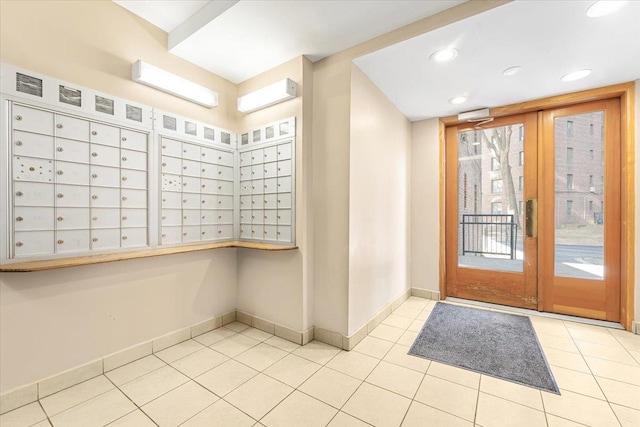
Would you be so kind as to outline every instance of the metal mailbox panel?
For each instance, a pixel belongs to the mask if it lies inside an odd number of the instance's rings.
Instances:
[[[89,140],[89,133],[90,123],[89,121],[69,116],[56,114],[55,120],[56,124],[55,134],[58,137],[87,141]]]
[[[274,194],[269,194],[264,196],[264,208],[267,209],[273,209],[277,208],[277,196]]]
[[[63,231],[56,231],[56,247],[55,251],[58,253],[87,251],[90,249],[90,230],[65,230]]]
[[[222,224],[217,226],[218,239],[229,239],[233,238],[233,225],[229,224]]]
[[[264,165],[260,164],[262,165],[253,165],[251,169],[251,179],[261,179],[266,176],[265,175],[266,170],[265,169]]]
[[[270,225],[276,225],[278,222],[278,218],[277,211],[275,210],[265,210],[264,213],[264,223]]]
[[[162,141],[162,153],[164,157],[164,155],[176,157],[180,158],[182,154],[182,143],[177,141],[163,138]]]
[[[218,193],[217,187],[217,181],[212,179],[201,178],[200,180],[200,184],[201,192],[205,194],[214,194]]]
[[[162,177],[162,191],[182,191],[182,177],[177,175],[163,174]]]
[[[246,195],[241,195],[240,198],[240,208],[243,209],[251,209],[253,203],[252,202],[252,196]],[[258,196],[253,196],[256,197]]]
[[[277,152],[278,150],[277,158],[279,161],[284,160],[291,159],[291,143],[285,143],[287,144],[282,144],[277,146]]]
[[[90,142],[95,143],[110,145],[116,147],[120,147],[120,129],[116,127],[98,123],[91,122],[90,129]]]
[[[114,207],[116,208],[120,206],[120,188],[109,188],[91,187],[90,191],[91,195],[91,207]]]
[[[233,195],[233,182],[231,181],[221,181],[221,180],[217,182],[217,189],[219,194],[232,195]]]
[[[252,209],[251,223],[253,224],[257,224],[261,225],[264,224],[264,213],[265,211],[261,209],[254,209],[253,211]]]
[[[54,148],[54,138],[51,136],[19,131],[15,131],[13,135],[13,155],[47,158],[48,159],[53,158]]]
[[[72,207],[68,208],[56,208],[56,230],[71,229],[86,229],[90,227],[90,212],[89,208],[76,208]]]
[[[264,162],[264,156],[263,149],[257,149],[251,151],[251,157],[252,163],[253,165],[260,164]]]
[[[91,246],[93,250],[111,249],[120,248],[120,244],[121,236],[119,229],[101,229],[99,230],[92,230],[90,234],[91,234]]]
[[[233,167],[234,165],[234,157],[233,153],[224,151],[216,150],[216,163],[220,164],[220,165]]]
[[[250,151],[240,152],[240,165],[242,166],[246,166],[251,165],[252,152]]]
[[[147,246],[147,228],[125,228],[121,230],[121,247],[134,247]]]
[[[200,146],[182,142],[182,155],[183,159],[187,159],[196,161],[200,161],[201,155]]]
[[[125,169],[121,169],[121,186],[124,188],[143,189],[147,189],[147,175],[146,171],[129,170]]]
[[[54,135],[54,117],[53,113],[33,108],[14,104],[12,112],[12,125],[13,129],[25,130],[27,131],[40,133],[48,135]]]
[[[251,238],[254,239],[263,239],[264,232],[263,225],[257,225],[253,224],[251,227]]]
[[[276,162],[272,162],[264,165],[263,164],[264,170],[264,177],[267,178],[272,178],[277,177],[277,164]]]
[[[180,175],[182,172],[182,160],[178,158],[169,157],[163,156],[162,159],[162,173],[167,173],[176,175]]]
[[[220,195],[218,196],[217,207],[219,209],[233,209],[233,196],[225,195]]]
[[[290,209],[279,209],[277,212],[277,221],[278,225],[291,225],[292,218],[291,211]]]
[[[182,194],[175,192],[162,192],[162,208],[180,209],[182,206]]]
[[[207,194],[203,194],[200,196],[201,200],[201,207],[205,209],[216,209],[217,207],[218,196],[216,195]]]
[[[220,224],[233,224],[233,210],[218,210],[217,213],[217,223]]]
[[[182,223],[182,209],[163,209],[161,215],[161,220],[162,226],[180,226]]]
[[[277,205],[278,209],[289,209],[292,207],[291,198],[291,194],[289,193],[286,193],[282,194],[278,194],[277,197]]]
[[[285,177],[279,177],[277,180],[277,190],[279,193],[286,192],[291,192],[292,190],[291,179],[290,175]]]
[[[126,129],[121,129],[121,148],[126,149],[141,151],[147,151],[147,134]]]
[[[264,226],[263,235],[263,239],[268,240],[276,240],[277,236],[277,226],[273,225],[266,225]]]
[[[183,176],[182,179],[182,191],[184,192],[197,193],[201,192],[201,180],[199,177]]]
[[[217,150],[207,147],[200,147],[200,153],[201,151],[200,158],[201,162],[206,163],[216,163],[216,154]]]
[[[193,242],[201,240],[201,234],[200,225],[194,226],[182,226],[182,242]]]
[[[120,166],[123,168],[141,170],[147,170],[147,157],[146,153],[137,151],[127,150],[120,150]]]
[[[182,215],[182,224],[186,226],[199,225],[201,221],[201,217],[200,212],[199,210],[183,210]]]
[[[146,190],[138,190],[121,188],[121,206],[124,208],[147,208],[147,194]]]
[[[14,206],[54,206],[54,199],[55,189],[54,184],[37,183],[29,182],[14,182]]]
[[[218,166],[218,171],[217,175],[219,180],[222,180],[233,181],[234,178],[233,169],[232,167],[222,166]]]
[[[14,180],[19,181],[48,182],[54,182],[54,166],[52,160],[41,159],[18,156],[14,156],[13,161],[13,168]]]
[[[279,241],[290,242],[292,236],[291,231],[291,227],[289,226],[280,226],[279,224],[277,232],[277,240]]]
[[[161,233],[161,240],[162,244],[174,244],[182,242],[182,226],[171,227],[167,227],[163,226]]]
[[[243,224],[250,224],[251,222],[252,211],[249,209],[244,209],[240,211],[240,223]]]
[[[30,232],[15,232],[15,256],[18,257],[53,253],[55,245],[55,231],[32,231]]]
[[[277,161],[277,148],[276,146],[272,146],[270,147],[264,148],[264,154],[263,158],[265,163]]]
[[[54,224],[55,212],[53,208],[49,207],[15,207],[14,214],[14,227],[16,231],[35,230],[54,230]]]
[[[278,185],[278,180],[275,178],[268,178],[270,179],[266,179],[265,178],[263,187],[264,189],[264,193],[274,193],[278,191],[279,190]]]
[[[119,148],[108,146],[96,144],[91,144],[91,149],[90,160],[91,164],[95,165],[99,165],[113,167],[120,167],[120,152]]]
[[[282,161],[278,161],[278,175],[279,177],[284,176],[290,176],[291,174],[291,160],[286,160]]]
[[[243,181],[247,181],[252,179],[252,166],[244,166],[240,168],[240,180]]]
[[[90,155],[90,144],[86,142],[62,138],[56,138],[55,144],[56,146],[56,151],[55,156],[57,161],[68,161],[82,163],[89,163]]]
[[[209,179],[216,179],[218,176],[218,166],[214,164],[205,163],[201,163],[200,165],[201,177]]]
[[[244,224],[240,226],[240,238],[245,239],[250,239],[252,238],[251,225],[248,225]]]
[[[56,182],[61,184],[89,185],[89,165],[76,163],[58,161],[56,164]]]
[[[120,170],[119,168],[91,165],[91,186],[120,187]]]
[[[82,186],[64,185],[60,184],[56,186],[56,196],[55,205],[58,207],[86,207],[89,205],[90,197],[90,188],[87,186]]]
[[[199,163],[201,162],[197,161],[182,159],[182,176],[189,176],[200,177],[201,168]]]
[[[256,180],[251,181],[252,194],[262,194],[265,192],[264,189],[264,180],[260,179],[256,179]]]
[[[200,210],[201,225],[202,224],[217,224],[217,219],[218,213],[217,215],[218,210],[210,210],[202,209],[204,210]]]
[[[201,204],[201,195],[194,193],[181,193],[182,201],[182,205],[183,209],[199,209]]]
[[[123,228],[130,227],[147,227],[147,209],[121,209],[121,225]]]
[[[217,226],[215,225],[204,225],[200,227],[201,229],[201,239],[204,240],[213,240],[217,238]]]
[[[91,229],[100,228],[120,228],[120,209],[116,208],[91,208]]]

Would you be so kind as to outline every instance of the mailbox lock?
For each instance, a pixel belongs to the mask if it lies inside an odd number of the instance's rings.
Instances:
[[[23,195],[23,192],[19,191],[16,193],[16,197],[17,196],[19,197]]]
[[[98,175],[96,174],[92,174],[92,178],[95,178],[93,179],[98,178]]]
[[[123,216],[122,219],[123,220],[127,220],[127,216]]]
[[[126,196],[122,196],[122,200],[125,201],[127,200],[127,197]]]
[[[122,236],[122,240],[127,240],[127,236]]]
[[[63,128],[63,124],[59,123],[55,126],[59,129],[62,129]]]
[[[22,120],[22,116],[18,115],[14,118],[18,121],[21,121]]]
[[[122,157],[122,161],[127,161],[127,158],[126,157]]]
[[[59,175],[63,175],[64,172],[62,170],[58,170],[57,173]]]
[[[58,197],[56,198],[63,198],[64,196],[64,194],[60,193],[59,192],[56,196]]]
[[[22,144],[22,141],[16,141],[16,145],[18,146],[22,146],[23,142]]]
[[[94,200],[98,199],[98,195],[92,195],[92,199]]]
[[[96,134],[97,136],[97,131],[93,130],[95,131],[92,131],[91,134],[95,136]]]
[[[60,152],[64,151],[63,150],[63,147],[57,147],[57,151]]]
[[[125,142],[127,141],[127,138],[126,137],[122,137],[122,141]]]
[[[93,243],[94,242],[97,242],[99,240],[97,239],[99,238],[96,237],[92,238]]]
[[[61,239],[56,242],[59,244],[63,244],[64,242],[65,241]]]
[[[94,221],[97,221],[99,219],[97,218],[99,217],[96,216],[92,217],[93,222]]]
[[[19,221],[23,221],[23,217],[20,217],[20,216],[16,218],[16,221],[21,222]]]
[[[58,216],[57,219],[59,221],[63,221],[64,219],[64,217],[62,216]]]
[[[122,176],[122,181],[126,181],[127,179],[127,178],[125,175],[123,178]]]
[[[18,247],[22,247],[23,246],[23,242],[16,242],[16,246]]]
[[[98,155],[98,153],[96,152],[92,152],[92,154],[90,154],[94,157],[97,157]]]

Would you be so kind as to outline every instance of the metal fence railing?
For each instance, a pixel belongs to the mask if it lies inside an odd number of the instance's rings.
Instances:
[[[473,254],[507,255],[512,259],[516,259],[517,225],[514,221],[514,215],[508,214],[463,214],[461,223],[462,235],[462,255]]]

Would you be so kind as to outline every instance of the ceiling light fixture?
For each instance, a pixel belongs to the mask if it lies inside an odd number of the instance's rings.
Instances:
[[[442,49],[435,52],[430,56],[430,59],[436,62],[447,62],[452,60],[457,57],[458,53],[457,49],[451,48],[445,48],[447,49]]]
[[[584,69],[576,71],[567,74],[561,77],[561,80],[565,82],[569,82],[581,79],[586,77],[590,75],[592,71],[591,69]]]
[[[132,67],[132,79],[137,82],[206,107],[211,108],[218,105],[218,94],[211,90],[140,60],[137,60]]]
[[[237,107],[238,111],[247,114],[260,109],[265,108],[296,97],[297,88],[297,84],[289,78],[287,78],[273,84],[245,95],[237,99]]]
[[[515,66],[508,68],[503,71],[503,75],[506,76],[512,76],[518,73],[522,70],[522,67],[520,66]]]
[[[616,11],[622,7],[627,1],[598,1],[591,6],[590,6],[586,13],[588,17],[599,17],[607,15],[612,13]]]
[[[467,97],[465,96],[456,96],[458,97],[454,97],[449,100],[450,103],[455,105],[464,103],[465,101],[466,103]]]

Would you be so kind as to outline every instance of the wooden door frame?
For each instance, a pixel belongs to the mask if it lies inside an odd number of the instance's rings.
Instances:
[[[635,133],[634,82],[620,84],[525,102],[490,109],[489,115],[494,118],[547,109],[564,107],[591,101],[613,98],[620,98],[621,124],[621,236],[620,313],[620,322],[625,329],[631,331],[634,318],[635,236]],[[445,143],[446,127],[462,123],[455,115],[439,119],[439,154],[440,174],[439,191],[440,213],[440,257],[439,286],[441,300],[447,296],[446,280],[446,250],[445,217],[446,207],[445,203],[446,163]]]

